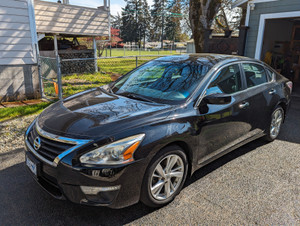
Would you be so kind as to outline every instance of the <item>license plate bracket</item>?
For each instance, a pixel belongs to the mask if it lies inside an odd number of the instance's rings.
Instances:
[[[29,169],[34,175],[35,177],[39,177],[40,176],[41,162],[36,159],[33,157],[28,153],[27,153],[25,157],[25,163],[26,165]]]

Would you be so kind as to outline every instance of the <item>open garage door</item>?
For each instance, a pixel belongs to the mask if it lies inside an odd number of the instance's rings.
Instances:
[[[300,64],[300,17],[296,18],[272,19],[266,19],[264,36],[261,50],[261,54],[260,58],[277,70],[285,76],[289,78],[295,82],[299,82]]]
[[[268,14],[261,14],[257,42],[256,49],[255,58],[263,60],[274,68],[279,72],[293,81],[295,86],[300,90],[300,11],[293,12],[282,13]]]

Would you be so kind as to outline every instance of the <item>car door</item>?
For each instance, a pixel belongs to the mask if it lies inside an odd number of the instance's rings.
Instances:
[[[245,101],[249,103],[250,120],[251,126],[251,131],[261,133],[266,129],[269,124],[272,110],[278,102],[278,98],[276,93],[276,89],[274,83],[267,72],[264,66],[256,63],[242,63],[242,73],[244,74],[248,91],[247,94],[249,95]]]
[[[241,76],[240,64],[231,64],[233,65],[226,66],[218,71],[215,77],[207,87],[205,96],[200,103],[199,109],[200,115],[200,121],[199,126],[200,130],[199,135],[199,142],[198,163],[204,165],[206,161],[210,160],[213,157],[218,155],[246,139],[251,128],[249,121],[248,103],[244,100],[247,98],[247,92],[245,92],[245,82],[243,76]],[[225,95],[231,96],[231,102],[228,104],[208,104],[204,103],[205,97],[217,93]]]

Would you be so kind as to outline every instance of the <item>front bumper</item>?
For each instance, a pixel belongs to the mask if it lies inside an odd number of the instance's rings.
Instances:
[[[96,206],[107,206],[113,208],[122,208],[138,202],[140,198],[140,191],[145,170],[147,165],[143,159],[124,166],[110,166],[93,168],[87,167],[69,165],[71,159],[75,153],[71,153],[63,159],[55,166],[43,161],[31,152],[28,142],[25,142],[26,152],[26,158],[28,158],[36,164],[37,168],[37,176],[30,172],[41,187],[54,197],[58,199],[66,199],[74,203]],[[79,186],[94,187],[100,190],[98,193],[92,194],[88,194]]]

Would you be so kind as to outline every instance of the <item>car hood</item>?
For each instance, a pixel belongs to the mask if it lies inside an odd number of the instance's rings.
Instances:
[[[117,95],[111,94],[99,88],[97,88],[70,97],[62,101],[57,102],[46,109],[43,112],[38,118],[38,123],[40,128],[48,132],[67,137],[86,138],[108,136],[124,130],[161,119],[167,117],[171,105],[162,104],[140,101]]]

